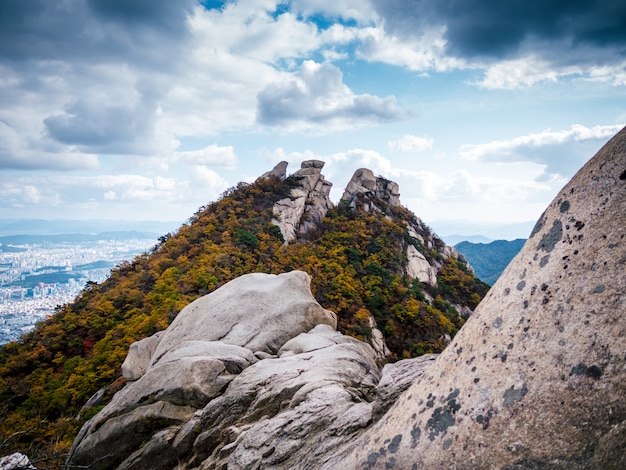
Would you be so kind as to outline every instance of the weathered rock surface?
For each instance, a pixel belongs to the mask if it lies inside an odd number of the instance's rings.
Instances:
[[[407,275],[412,278],[417,279],[421,282],[433,286],[437,285],[437,268],[431,265],[423,254],[413,245],[409,245],[407,248],[407,257],[408,261],[407,270]]]
[[[308,275],[297,271],[280,275],[254,274],[243,276],[185,307],[166,331],[132,345],[124,365],[124,375],[130,381],[107,406],[82,428],[74,444],[68,462],[69,468],[85,466],[92,469],[133,469],[214,468],[249,469],[320,468],[337,451],[358,436],[392,405],[394,399],[426,370],[432,358],[420,358],[386,366],[382,372],[376,362],[377,356],[370,345],[336,332],[335,317],[312,300]]]
[[[324,468],[504,468],[511,469],[534,468],[580,469],[626,467],[626,210],[626,128],[599,151],[558,194],[538,222],[529,240],[452,342],[419,380],[410,387],[375,427],[330,460]]]
[[[290,176],[300,182],[299,187],[293,188],[288,197],[276,202],[273,209],[276,224],[280,229],[286,243],[294,240],[319,226],[321,221],[332,206],[329,196],[332,185],[321,173],[324,162],[317,160],[308,160],[301,163],[301,169]],[[275,168],[268,174],[281,173],[287,168],[285,163],[284,168]]]
[[[8,456],[0,457],[0,470],[36,470],[36,467],[33,466],[27,456],[21,453],[14,453]]]
[[[371,170],[362,168],[355,171],[345,190],[341,200],[349,204],[351,207],[356,208],[359,204],[359,195],[363,194],[368,197],[361,203],[366,211],[373,210],[382,210],[376,206],[375,199],[381,200],[392,206],[400,206],[399,191],[399,187],[397,183],[385,179],[381,177],[376,177]]]
[[[282,181],[286,178],[286,170],[288,166],[288,162],[284,161],[281,161],[271,170],[263,174],[260,178],[268,178],[275,177]]]

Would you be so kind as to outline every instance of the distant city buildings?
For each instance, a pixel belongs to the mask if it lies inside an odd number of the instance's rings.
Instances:
[[[60,305],[72,302],[88,281],[101,283],[109,276],[111,268],[123,261],[131,259],[155,245],[155,240],[149,239],[110,240],[109,241],[48,243],[33,245],[0,246],[0,345],[13,340],[18,340],[20,336],[33,330],[36,323],[45,320]]]

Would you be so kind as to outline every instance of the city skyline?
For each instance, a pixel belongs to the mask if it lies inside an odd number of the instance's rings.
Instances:
[[[43,320],[55,311],[57,306],[73,302],[75,298],[84,288],[88,281],[99,283],[105,280],[110,274],[112,267],[124,261],[130,261],[137,255],[148,250],[156,244],[156,239],[123,239],[100,240],[96,242],[76,241],[50,242],[31,244],[9,245],[12,250],[6,251],[4,245],[0,244],[0,345],[9,341],[18,339],[20,335],[34,329],[35,323]]]
[[[288,174],[296,171],[303,159],[325,160],[324,174],[334,185],[330,196],[336,203],[353,172],[362,166],[399,183],[402,203],[434,228],[456,226],[493,238],[494,226],[510,224],[520,228],[507,238],[528,236],[526,227],[537,219],[554,195],[595,152],[626,124],[626,4],[615,0],[579,3],[470,1],[344,0],[125,1],[96,0],[57,2],[26,0],[0,5],[0,219],[92,219],[184,221],[202,206],[241,181],[252,181],[283,159],[289,162]]]

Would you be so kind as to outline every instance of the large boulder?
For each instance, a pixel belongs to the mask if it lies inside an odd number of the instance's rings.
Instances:
[[[318,325],[325,325],[334,330],[336,326],[336,315],[320,306],[311,294],[309,276],[300,270],[278,275],[255,273],[237,278],[214,292],[196,300],[182,310],[167,330],[133,344],[122,367],[124,377],[130,381],[99,414],[83,427],[75,443],[71,459],[77,465],[82,465],[98,456],[102,468],[110,468],[112,462],[119,463],[124,451],[118,446],[110,448],[122,434],[128,433],[123,448],[134,449],[157,429],[184,424],[199,409],[221,394],[236,375],[262,358],[273,356],[290,340]]]
[[[538,222],[522,251],[515,258],[456,337],[420,379],[409,388],[376,426],[331,459],[324,468],[466,468],[548,468],[567,469],[626,468],[626,128],[602,148],[557,195]]]
[[[380,371],[377,353],[367,344],[337,332],[335,314],[322,308],[311,296],[308,274],[295,271],[281,275],[255,274],[243,276],[187,306],[164,332],[133,344],[122,369],[129,382],[100,413],[84,425],[74,443],[67,468],[121,469],[224,468],[235,469],[320,467],[347,442],[353,441],[381,414],[392,405],[394,399],[426,370],[429,361],[421,360],[414,368],[409,361]]]

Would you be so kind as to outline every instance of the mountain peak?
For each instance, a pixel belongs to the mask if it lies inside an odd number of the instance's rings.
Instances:
[[[380,176],[376,177],[372,171],[366,168],[362,168],[355,171],[345,190],[341,200],[349,204],[350,207],[357,208],[361,203],[363,209],[367,211],[377,209],[383,211],[376,204],[382,201],[394,207],[400,206],[399,187],[397,183],[386,179]]]
[[[326,162],[319,160],[309,160],[301,162],[301,168],[290,176],[293,186],[288,197],[281,199],[274,204],[274,223],[280,228],[285,243],[306,239],[308,233],[316,230],[328,211],[334,205],[328,196],[333,183],[325,179],[321,172]],[[366,168],[356,170],[346,187],[340,201],[355,210],[363,210],[367,212],[374,210],[390,215],[387,206],[400,207],[399,188],[397,183],[375,175],[372,171]],[[286,179],[286,170],[288,163],[283,161],[278,164],[270,171],[263,174],[261,178],[277,177],[281,182]]]
[[[312,230],[317,229],[328,211],[333,205],[329,197],[332,184],[320,173],[325,163],[319,160],[309,160],[301,162],[301,168],[289,177],[293,185],[288,197],[281,199],[274,204],[273,212],[275,217],[273,221],[279,228],[286,243],[300,239]],[[264,175],[276,176],[280,179],[286,167],[286,162],[281,162],[271,171]]]

